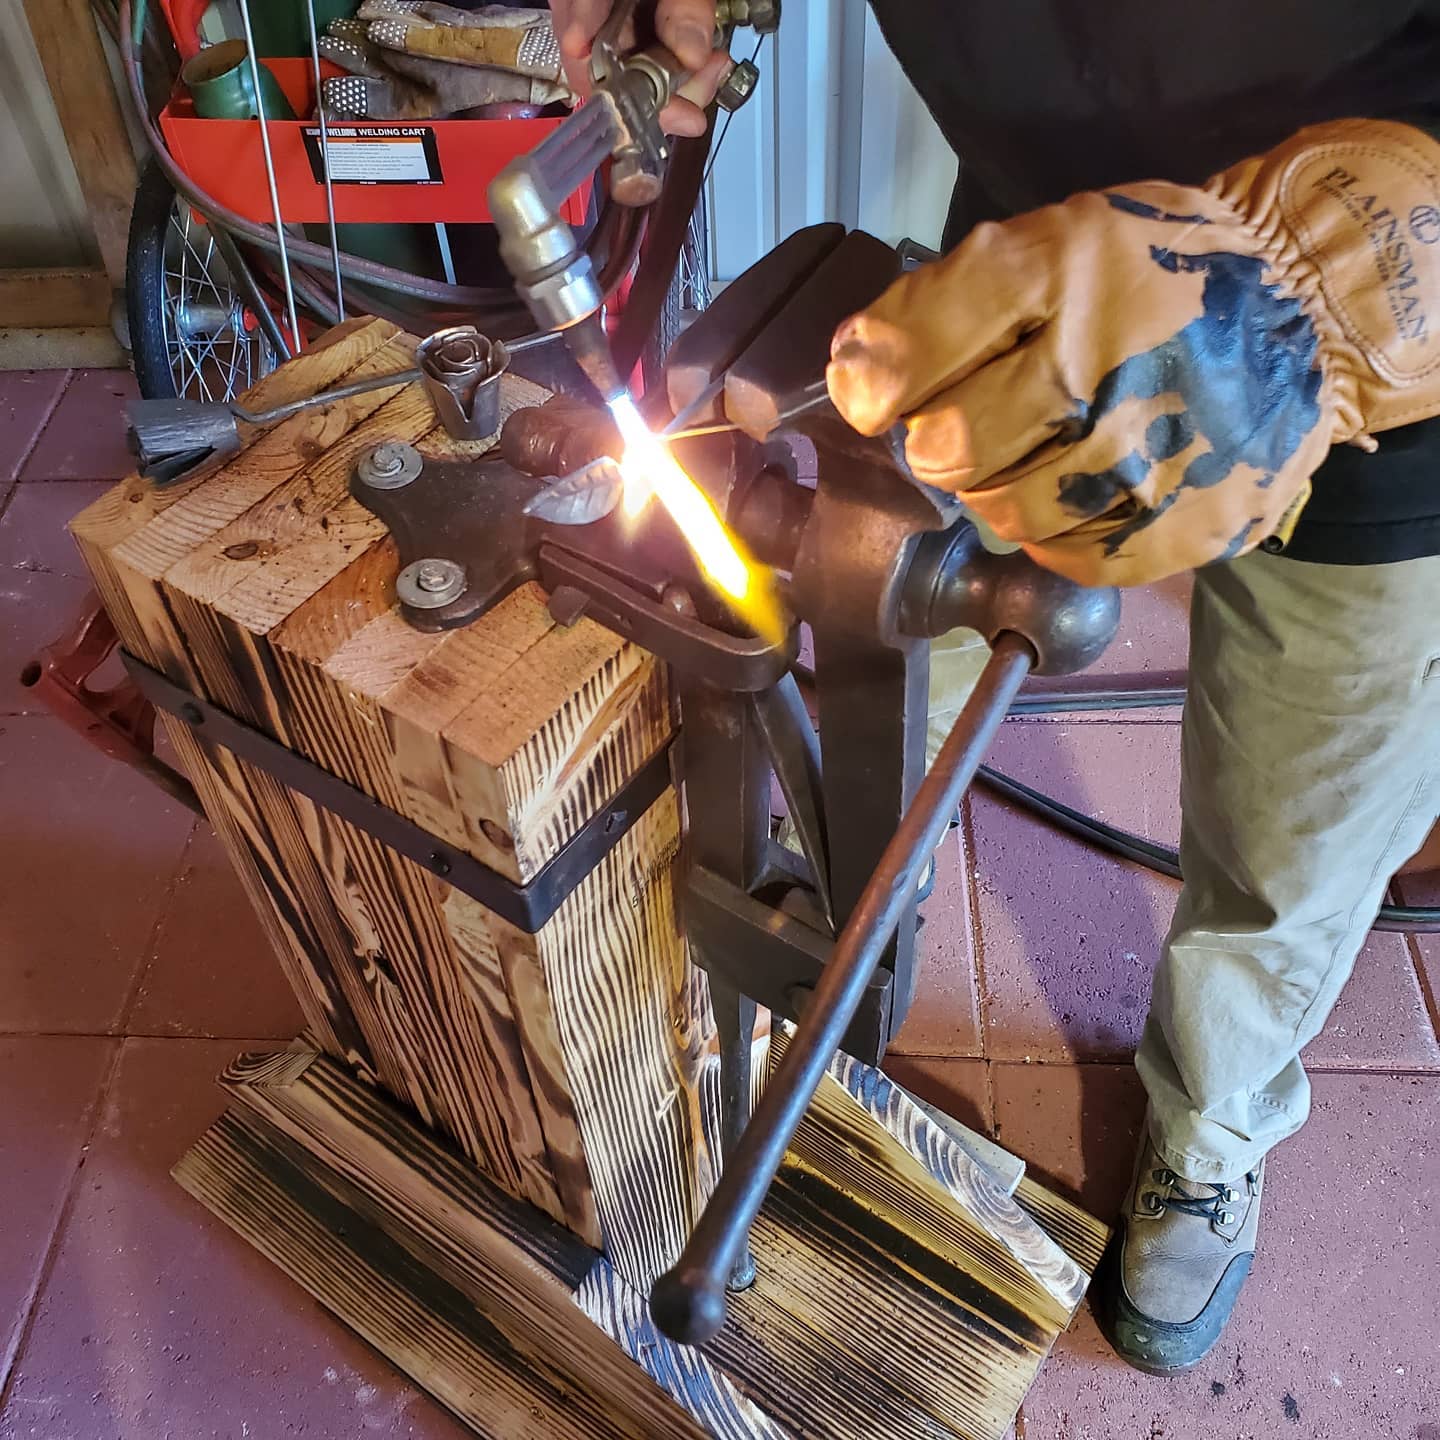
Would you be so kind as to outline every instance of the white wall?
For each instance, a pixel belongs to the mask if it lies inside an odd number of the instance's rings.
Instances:
[[[0,268],[33,268],[88,264],[94,257],[94,247],[85,206],[20,1],[0,0],[0,197]]]
[[[938,244],[955,175],[955,160],[883,40],[864,0],[786,0],[780,32],[765,41],[758,57],[763,79],[749,103],[733,116],[715,155],[709,190],[713,276],[730,280],[796,228],[832,218],[863,228],[892,243],[908,237],[932,246]],[[747,31],[737,34],[736,54],[745,53]]]

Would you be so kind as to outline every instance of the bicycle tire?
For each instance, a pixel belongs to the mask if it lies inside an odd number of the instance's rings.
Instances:
[[[176,394],[164,332],[164,241],[176,195],[163,171],[152,160],[146,165],[137,188],[128,237],[126,276],[126,306],[131,346],[132,364],[141,395],[147,398],[170,398]]]
[[[176,346],[184,348],[196,337],[172,335],[169,329],[177,320],[174,272],[167,272],[168,248],[179,239],[200,266],[205,279],[196,283],[196,299],[205,299],[201,292],[208,287],[215,300],[204,302],[222,313],[227,303],[237,317],[244,308],[227,277],[224,266],[208,244],[203,258],[188,242],[193,223],[196,235],[204,231],[153,158],[146,166],[139,183],[129,231],[126,272],[126,310],[130,336],[132,365],[141,395],[147,399],[172,398],[182,394],[209,400],[230,398],[274,367],[277,361],[267,341],[247,330],[243,336],[244,364],[240,360],[242,337],[238,319],[211,335],[208,346],[213,357],[218,343],[231,346],[228,368],[217,356],[213,370],[196,359],[187,377],[183,362],[177,366],[184,383],[177,377]]]

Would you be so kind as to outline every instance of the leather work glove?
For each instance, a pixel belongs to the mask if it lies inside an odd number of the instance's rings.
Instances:
[[[457,115],[488,105],[505,102],[542,105],[569,97],[564,85],[496,67],[479,67],[426,58],[382,47],[371,37],[372,25],[359,19],[333,21],[318,44],[322,55],[350,73],[324,80],[323,97],[327,115],[350,118],[389,119],[431,119]]]
[[[1440,143],[1399,123],[1353,120],[1319,125],[1194,187],[1151,181],[1073,196],[1064,203],[977,228],[949,257],[907,275],[835,334],[827,377],[836,407],[858,431],[873,436],[903,417],[909,464],[917,479],[956,492],[1004,538],[1018,542],[1039,562],[1084,584],[1139,584],[1288,538],[1315,471],[1336,442],[1376,448],[1370,435],[1440,413]]]

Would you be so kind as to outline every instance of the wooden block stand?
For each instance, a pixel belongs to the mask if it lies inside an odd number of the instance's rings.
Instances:
[[[704,975],[690,965],[676,919],[672,872],[682,828],[677,795],[668,788],[532,935],[180,720],[164,722],[305,1010],[307,1035],[281,1053],[242,1057],[223,1077],[233,1104],[175,1169],[187,1189],[484,1436],[999,1437],[1082,1295],[1106,1237],[1097,1222],[1027,1180],[1013,1196],[878,1072],[841,1058],[803,1125],[754,1234],[760,1277],[704,1354],[669,1344],[648,1322],[649,1283],[675,1259],[713,1183],[718,1162],[718,1052]],[[225,468],[162,492],[133,477],[83,511],[72,527],[126,648],[151,667],[517,883],[524,884],[674,736],[669,676],[653,658],[590,622],[557,626],[535,587],[521,588],[470,628],[425,636],[394,610],[395,551],[381,524],[346,491],[355,458],[382,439],[404,438],[429,456],[480,454],[486,446],[449,440],[418,385],[369,394],[254,434]],[[374,320],[353,322],[249,392],[257,409],[409,364],[415,341]],[[545,392],[514,378],[503,405],[537,404]]]

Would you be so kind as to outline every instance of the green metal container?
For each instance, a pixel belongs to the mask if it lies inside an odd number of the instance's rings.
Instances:
[[[180,71],[181,79],[190,92],[197,114],[205,118],[236,119],[252,118],[258,115],[252,71],[245,42],[240,39],[229,39],[204,49],[187,61]],[[296,116],[282,89],[262,60],[258,69],[266,119],[294,120]]]

